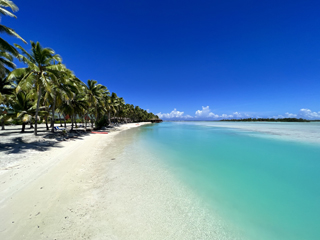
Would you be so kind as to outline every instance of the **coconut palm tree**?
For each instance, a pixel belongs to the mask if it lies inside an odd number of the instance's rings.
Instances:
[[[75,96],[70,102],[72,109],[73,107],[72,123],[72,127],[71,131],[73,128],[73,122],[77,122],[76,121],[75,117],[78,115],[78,116],[82,116],[86,110],[88,106],[88,103],[86,99],[85,94],[81,93],[76,95]],[[77,123],[76,126],[77,128]]]
[[[7,52],[1,51],[0,49],[0,78],[3,79],[12,71],[7,68],[9,68],[13,69],[17,66],[13,63],[13,56]]]
[[[5,122],[11,119],[11,117],[9,113],[10,111],[9,105],[10,99],[15,87],[12,81],[10,81],[6,78],[0,78],[0,122],[2,127],[1,128],[3,131],[5,128]]]
[[[15,113],[18,119],[22,120],[22,128],[21,132],[24,133],[26,124],[32,120],[32,117],[35,113],[34,101],[33,100],[32,93],[22,91],[18,93],[14,93],[13,100],[11,106]]]
[[[123,110],[125,103],[124,99],[121,97],[117,99],[118,104],[117,108],[118,118],[120,118],[120,112]]]
[[[6,98],[13,92],[14,88],[12,82],[5,78],[0,78],[0,105],[5,105],[6,103]]]
[[[13,12],[15,12],[19,10],[18,8],[12,1],[8,0],[0,0],[0,22],[1,20],[1,16],[3,16],[3,15],[17,18],[13,13],[6,9],[6,8],[10,8]],[[0,38],[0,50],[4,52],[8,52],[13,55],[16,56],[18,55],[18,51],[12,46],[2,38]],[[1,33],[5,33],[12,36],[16,37],[20,39],[25,43],[27,42],[22,38],[12,29],[0,24],[0,31]]]
[[[51,70],[56,70],[56,73],[57,81],[54,82],[51,87],[52,91],[48,92],[48,90],[45,95],[45,100],[46,98],[47,102],[51,109],[51,131],[54,132],[54,127],[55,113],[57,102],[60,104],[64,101],[70,102],[70,101],[74,96],[74,95],[78,93],[78,84],[74,75],[71,70],[67,69],[63,64],[57,64],[59,65],[54,65]]]
[[[95,116],[95,119],[98,120],[99,118],[98,104],[99,105],[104,105],[104,100],[107,95],[108,97],[109,92],[107,88],[107,87],[97,83],[97,81],[93,80],[89,80],[88,79],[87,84],[85,91],[86,93],[89,106],[89,108],[92,108]]]
[[[110,105],[109,118],[111,119],[110,113],[114,114],[113,115],[114,118],[117,111],[119,103],[119,99],[116,93],[112,92],[111,96],[110,97]]]
[[[52,86],[58,82],[59,72],[54,65],[55,61],[61,62],[62,60],[59,55],[55,54],[54,50],[47,48],[42,47],[39,42],[35,43],[31,41],[32,48],[29,54],[24,48],[19,45],[15,44],[16,47],[21,50],[22,54],[17,55],[19,59],[28,65],[28,67],[16,69],[11,72],[8,77],[10,79],[14,78],[18,76],[23,76],[23,78],[16,89],[18,93],[22,87],[33,87],[36,89],[38,98],[37,101],[35,119],[36,119],[35,124],[34,134],[37,135],[37,125],[38,115],[40,104],[40,99],[42,95],[42,91],[44,90],[48,92],[52,92]]]

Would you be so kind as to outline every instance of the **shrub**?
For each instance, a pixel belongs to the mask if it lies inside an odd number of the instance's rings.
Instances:
[[[106,115],[105,115],[102,117],[97,121],[96,122],[96,128],[99,129],[103,127],[108,125],[108,119]]]

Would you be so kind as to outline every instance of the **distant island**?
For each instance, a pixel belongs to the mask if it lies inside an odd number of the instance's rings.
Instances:
[[[247,122],[257,122],[255,121],[264,122],[310,122],[312,121],[300,118],[267,118],[247,118],[243,119],[224,119],[219,121],[230,121]]]

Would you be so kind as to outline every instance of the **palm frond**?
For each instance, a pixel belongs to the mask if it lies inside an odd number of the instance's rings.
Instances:
[[[12,1],[8,0],[0,0],[0,6],[12,8],[10,9],[14,12],[15,12],[19,10],[19,9]]]
[[[12,68],[13,70],[16,66],[13,62],[4,58],[0,58],[0,65],[7,65],[5,66]]]
[[[0,24],[0,31],[1,33],[5,33],[11,36],[14,36],[18,38],[23,41],[23,42],[27,44],[27,42],[12,29],[3,25]]]
[[[14,55],[15,56],[19,55],[18,54],[18,51],[12,46],[7,42],[4,39],[0,38],[0,50],[9,52],[10,53]]]
[[[29,60],[30,61],[34,63],[35,64],[36,63],[33,59],[33,58],[24,48],[17,44],[14,44],[16,48],[20,49],[22,52],[22,54],[26,56]]]

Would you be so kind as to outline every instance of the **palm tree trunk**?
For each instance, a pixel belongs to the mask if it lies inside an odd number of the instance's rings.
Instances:
[[[1,130],[5,130],[5,123],[4,125],[5,121],[3,119],[1,123],[2,125],[2,126]]]
[[[48,121],[48,116],[45,117],[46,128],[47,132],[49,130]]]
[[[64,126],[66,129],[66,116],[64,114]]]
[[[41,95],[41,86],[39,86],[38,98],[37,103],[35,118],[35,125],[34,134],[37,135],[37,123],[38,117],[39,107]]]
[[[77,123],[77,119],[76,115],[77,117],[76,113],[74,116],[75,122],[75,127],[78,128]]]
[[[95,126],[97,126],[97,122],[99,118],[100,118],[99,113],[97,109],[97,105],[96,104],[96,109],[95,122]]]
[[[71,123],[72,121],[71,127],[71,131],[73,131],[73,125],[74,123],[73,114],[71,114]]]
[[[93,129],[93,118],[91,114],[91,126]]]
[[[52,114],[51,125],[51,129],[52,127],[51,131],[54,132],[54,128],[55,116],[54,118],[55,111],[56,97],[55,95],[54,98],[52,109]]]
[[[25,124],[23,121],[22,126],[21,134],[22,133],[26,132],[25,131],[26,122]]]
[[[108,120],[109,126],[111,123],[111,115],[109,110],[108,112]]]
[[[59,112],[58,114],[60,122],[60,127],[62,127],[62,125],[61,116]]]

